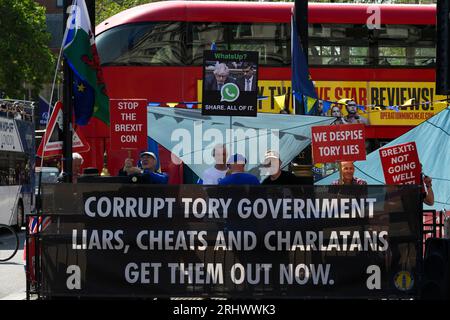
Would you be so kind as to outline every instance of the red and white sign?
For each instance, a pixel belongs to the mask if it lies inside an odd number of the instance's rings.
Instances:
[[[147,140],[147,101],[144,99],[110,99],[111,147],[112,150],[147,150],[148,145]]]
[[[365,144],[365,124],[346,124],[344,125],[320,126],[312,127],[312,153],[314,163],[326,163],[338,161],[349,161],[366,160]]]
[[[385,148],[381,148],[379,151],[385,178],[386,184],[420,184],[420,178],[421,172],[420,163],[415,142],[410,142]]]
[[[63,117],[62,104],[59,100],[55,105],[47,126],[45,136],[44,134],[45,139],[42,139],[36,154],[40,157],[46,157],[58,155],[63,155],[63,136],[62,138],[63,130]],[[90,147],[87,141],[78,129],[76,129],[73,135],[72,146],[72,152],[78,152],[80,153],[89,151]],[[45,151],[44,149],[45,144]]]

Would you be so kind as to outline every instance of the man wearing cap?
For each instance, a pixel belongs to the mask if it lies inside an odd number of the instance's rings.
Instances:
[[[239,154],[235,154],[229,158],[227,162],[230,174],[224,178],[219,180],[219,185],[259,185],[260,183],[258,179],[253,175],[245,172],[245,167],[247,160],[243,155]]]
[[[153,152],[145,151],[140,153],[140,167],[133,166],[133,160],[129,158],[125,159],[124,167],[119,171],[119,176],[130,176],[132,175],[137,176],[141,176],[150,183],[159,184],[168,184],[168,178],[167,174],[155,172],[157,163],[157,157]]]
[[[268,177],[263,180],[262,185],[299,185],[303,182],[290,172],[281,170],[281,166],[282,162],[277,152],[269,150],[265,155],[261,170],[263,174],[268,175]]]
[[[357,105],[355,101],[350,99],[348,100],[347,100],[345,104],[346,108],[348,114],[345,116],[343,120],[347,123],[352,124],[362,123],[363,124],[368,125],[369,123],[368,119],[360,116],[357,111]]]

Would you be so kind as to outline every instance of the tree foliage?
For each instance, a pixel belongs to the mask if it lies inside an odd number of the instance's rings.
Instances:
[[[152,2],[156,2],[149,0],[96,0],[95,6],[96,18],[96,24],[98,24],[110,17],[124,10],[140,5]]]
[[[45,8],[41,6],[32,0],[0,0],[0,91],[4,92],[6,96],[11,98],[22,97],[27,90],[24,86],[29,86],[35,95],[41,89],[43,84],[49,81],[51,77],[54,61],[54,57],[48,46],[50,35],[46,30],[46,23]]]

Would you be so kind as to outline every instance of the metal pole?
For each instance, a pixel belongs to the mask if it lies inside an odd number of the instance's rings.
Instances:
[[[308,0],[295,0],[295,12],[294,12],[297,24],[297,30],[303,49],[306,62],[308,62]]]
[[[297,33],[300,39],[306,62],[308,64],[308,0],[295,0],[294,14],[296,22],[297,28]],[[293,96],[293,107],[295,114],[305,114],[304,101],[298,102]],[[295,38],[294,41],[298,41]]]
[[[28,216],[26,220],[26,230],[25,245],[24,250],[26,250],[25,255],[26,262],[25,265],[26,285],[26,300],[30,300],[30,292],[31,288],[30,277],[31,272],[30,271],[32,267],[30,263],[30,247],[29,242],[30,244],[30,239],[29,220],[33,218],[32,216]]]
[[[96,23],[95,16],[95,0],[85,0],[86,6],[88,11],[89,17],[91,24],[91,29],[95,34],[95,21]]]
[[[63,167],[66,174],[64,178],[64,182],[72,182],[72,144],[73,134],[72,130],[73,98],[73,76],[72,71],[65,58],[64,57],[63,64],[64,77],[63,80]],[[72,0],[64,0],[63,31],[66,27],[66,22],[69,16],[67,8],[70,7]]]

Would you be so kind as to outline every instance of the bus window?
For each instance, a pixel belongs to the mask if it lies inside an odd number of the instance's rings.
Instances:
[[[184,36],[183,27],[181,22],[157,22],[155,23],[131,24],[110,29],[99,35],[96,39],[97,46],[101,59],[102,65],[119,65],[123,66],[136,65],[183,65],[183,60],[185,55],[182,49],[183,47]]]
[[[202,65],[203,61],[203,50],[210,50],[213,43],[215,44],[217,50],[228,50],[228,46],[225,40],[225,26],[220,23],[200,22],[190,24],[190,37],[191,41],[187,43],[188,50],[192,53],[192,58],[191,65]]]
[[[314,62],[320,65],[324,64],[327,65],[336,64],[340,64],[344,62],[342,61],[341,60],[341,49],[343,49],[339,46],[314,46],[315,53],[314,51],[315,56],[311,58]]]
[[[369,54],[369,48],[367,47],[349,47],[349,64],[352,65],[363,65],[367,64],[368,60],[367,58]]]
[[[242,24],[228,24],[199,22],[191,24],[190,41],[188,41],[187,46],[192,54],[192,60],[191,65],[201,65],[203,62],[203,50],[210,50],[213,42],[217,50],[230,50],[253,51],[259,52],[259,61],[260,65],[273,66],[286,66],[290,64],[290,29],[289,24],[269,24],[271,23],[261,24],[244,23]]]
[[[369,31],[365,25],[335,24],[313,24],[308,27],[309,39],[309,61],[310,65],[366,65],[369,57]]]
[[[344,64],[355,65],[363,65],[367,64],[368,58],[368,47],[340,46],[309,46],[309,61],[311,65],[340,65]]]
[[[435,64],[435,31],[434,26],[424,25],[381,25],[379,29],[370,30],[364,25],[322,24],[311,24],[308,29],[309,35],[309,62],[311,66],[330,65],[364,65],[369,67],[388,66],[406,66],[429,67]]]
[[[232,24],[230,32],[230,50],[255,51],[259,52],[259,64],[269,66],[285,66],[290,64],[290,28],[288,24],[278,23],[279,24],[271,23],[253,23],[255,24],[246,23],[244,24]]]
[[[2,154],[2,157],[0,159],[0,186],[5,186],[9,185],[9,162],[5,155],[3,156]]]
[[[435,48],[414,48],[414,65],[423,66],[434,66],[436,60],[435,59]]]
[[[410,25],[382,25],[380,29],[373,31],[373,38],[372,45],[374,49],[373,61],[381,66],[387,65],[392,66],[429,66],[434,64],[435,60],[435,33],[434,26]]]
[[[384,66],[393,66],[406,65],[406,48],[402,47],[379,47],[379,59],[378,64]]]

